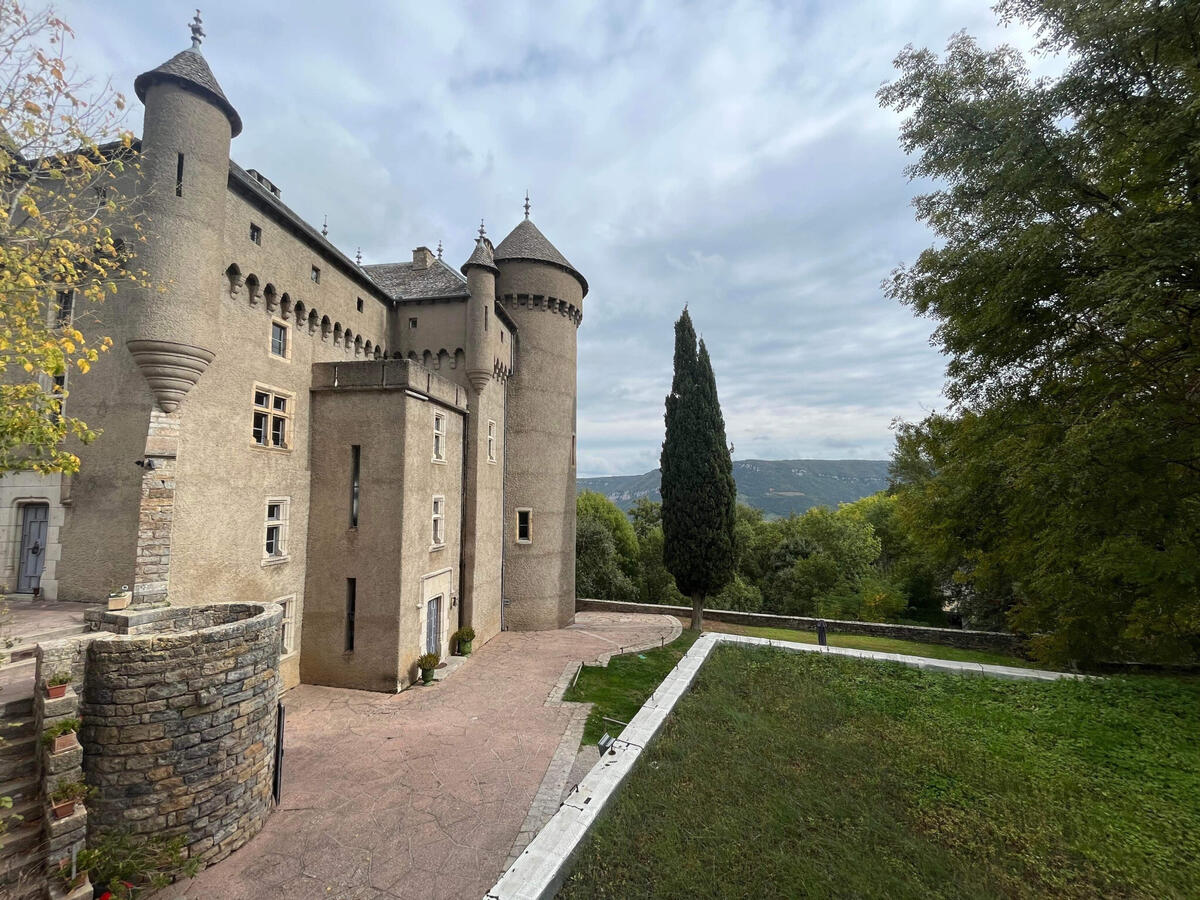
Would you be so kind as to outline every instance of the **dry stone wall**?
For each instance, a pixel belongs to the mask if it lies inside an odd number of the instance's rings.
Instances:
[[[210,606],[156,609],[142,612],[93,614],[101,626],[120,633],[110,638],[94,640],[88,647],[81,713],[85,779],[97,790],[88,803],[89,829],[124,828],[140,834],[186,835],[189,856],[211,863],[228,855],[260,830],[270,810],[279,684],[279,632],[282,610],[274,604],[223,604]]]

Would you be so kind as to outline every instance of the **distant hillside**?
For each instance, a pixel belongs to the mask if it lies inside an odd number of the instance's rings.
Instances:
[[[821,505],[835,507],[840,503],[853,501],[887,488],[888,461],[880,460],[743,460],[732,463],[740,501],[762,510],[769,516],[785,516]],[[602,493],[624,510],[631,508],[641,496],[660,502],[660,471],[656,469],[642,475],[577,478],[578,491],[590,490]]]

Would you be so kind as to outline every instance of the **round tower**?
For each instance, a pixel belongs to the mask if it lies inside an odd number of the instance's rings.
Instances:
[[[481,392],[494,374],[493,351],[488,332],[488,323],[494,315],[492,308],[495,298],[496,277],[498,273],[494,260],[492,244],[481,222],[475,249],[461,270],[467,278],[470,297],[468,301],[468,341],[467,370],[468,378],[476,393]]]
[[[505,455],[505,502],[504,587],[507,627],[517,630],[557,629],[572,624],[575,612],[576,410],[576,331],[582,319],[582,301],[587,292],[586,280],[530,221],[527,202],[525,219],[494,249],[494,261],[499,270],[495,296],[518,325],[514,372],[508,383]]]
[[[243,129],[240,117],[226,98],[199,49],[203,34],[198,17],[192,25],[192,45],[160,66],[138,76],[133,87],[145,106],[139,191],[148,221],[148,243],[138,250],[138,265],[147,271],[152,286],[139,292],[130,309],[133,338],[126,343],[164,412],[173,412],[213,359],[216,348],[212,330],[222,269],[222,236],[231,139]]]

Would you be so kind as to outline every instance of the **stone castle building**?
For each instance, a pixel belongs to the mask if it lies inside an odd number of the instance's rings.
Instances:
[[[283,607],[283,686],[304,682],[395,692],[414,680],[418,655],[432,649],[446,657],[452,632],[470,624],[482,643],[502,629],[550,629],[572,623],[574,610],[576,337],[588,283],[527,216],[495,247],[481,228],[472,256],[457,270],[423,246],[406,262],[364,266],[349,258],[284,204],[270,180],[231,161],[229,147],[243,125],[200,52],[198,35],[190,48],[135,79],[135,93],[145,106],[138,191],[154,235],[136,257],[157,287],[125,290],[92,311],[89,328],[115,342],[88,375],[68,383],[67,409],[104,433],[79,453],[83,464],[77,477],[8,476],[0,481],[0,531],[8,589],[63,600],[98,602],[113,588],[131,584],[136,602],[168,599],[172,605],[276,601]],[[70,294],[59,294],[59,315],[71,316]]]

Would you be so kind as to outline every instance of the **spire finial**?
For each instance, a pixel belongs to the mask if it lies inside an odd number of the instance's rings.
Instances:
[[[205,34],[202,25],[200,10],[197,8],[195,16],[189,26],[191,32],[192,50],[200,51],[201,44]]]
[[[485,228],[484,221],[481,217],[481,220],[478,232],[479,234],[479,239],[481,240],[486,237],[486,233]]]
[[[437,257],[440,261],[443,256],[443,244],[441,239],[439,239],[437,250]]]
[[[362,263],[362,257],[361,246],[356,251],[356,264],[361,267]]]
[[[524,208],[524,216],[527,221],[530,216],[530,209],[531,207],[529,191],[527,188],[525,195]]]
[[[328,232],[328,218],[325,214],[321,232],[323,236],[327,236]]]

